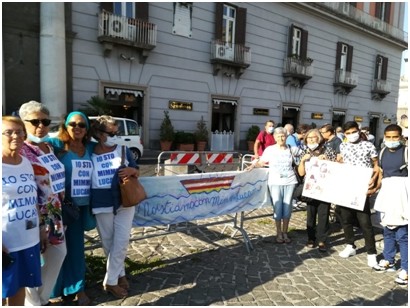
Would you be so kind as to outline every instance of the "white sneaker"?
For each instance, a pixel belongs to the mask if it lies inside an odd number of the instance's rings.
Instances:
[[[348,258],[348,257],[356,255],[356,250],[352,245],[348,244],[343,251],[339,253],[339,256],[343,258]],[[377,265],[377,262],[376,263]]]
[[[399,274],[397,278],[395,280],[396,283],[400,285],[407,285],[408,283],[408,275],[406,271],[402,269]]]
[[[368,254],[367,257],[368,262],[368,266],[372,268],[376,267],[378,265],[376,257],[376,254]]]
[[[387,260],[383,259],[379,261],[378,265],[374,266],[373,269],[374,270],[377,272],[394,272],[395,270],[395,264],[393,263],[391,263]]]

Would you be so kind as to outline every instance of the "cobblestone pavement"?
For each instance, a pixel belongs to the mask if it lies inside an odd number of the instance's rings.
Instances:
[[[223,221],[227,216],[182,224],[173,227],[181,228],[181,232],[174,232],[164,235],[165,228],[134,228],[128,251],[128,261],[138,264],[159,264],[150,270],[137,274],[127,274],[131,287],[128,298],[119,300],[103,292],[101,284],[103,277],[99,277],[94,283],[88,285],[86,291],[92,300],[93,305],[125,306],[146,305],[164,306],[169,305],[180,305],[275,306],[342,306],[347,305],[404,306],[408,305],[408,288],[396,285],[394,279],[398,273],[377,273],[368,268],[363,237],[357,232],[357,255],[346,259],[339,258],[338,253],[344,248],[342,231],[337,223],[332,223],[332,233],[329,239],[330,249],[325,253],[305,247],[306,240],[305,223],[306,211],[294,212],[291,220],[289,236],[293,239],[291,244],[276,244],[275,239],[275,229],[270,209],[261,209],[247,214],[243,225],[255,249],[248,253],[246,249],[240,231],[233,235],[232,228],[223,223],[204,227],[198,227],[182,230],[184,226],[194,226]],[[87,249],[87,254],[93,256],[103,256],[103,251],[98,245],[97,231],[87,232],[87,238],[94,238],[90,243],[97,243],[97,247]],[[155,165],[142,165],[141,176],[154,176]],[[381,251],[382,235],[379,231],[376,235],[379,255]],[[151,233],[159,235],[146,238],[142,236]]]

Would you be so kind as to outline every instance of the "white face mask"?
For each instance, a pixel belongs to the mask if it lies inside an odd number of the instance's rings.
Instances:
[[[268,133],[272,134],[274,131],[274,127],[269,127],[267,131],[268,131]]]
[[[33,135],[32,134],[28,134],[27,137],[27,139],[35,143],[40,143],[44,142],[48,137],[49,139],[49,135],[48,134],[41,138]]]
[[[316,149],[316,148],[320,145],[316,143],[314,144],[307,144],[307,147],[312,151]]]
[[[105,142],[104,143],[105,146],[110,147],[111,147],[117,144],[118,140],[118,137],[116,136],[113,137],[107,136],[107,138]]]
[[[359,132],[357,132],[347,135],[346,136],[347,140],[351,143],[355,143],[360,137]]]

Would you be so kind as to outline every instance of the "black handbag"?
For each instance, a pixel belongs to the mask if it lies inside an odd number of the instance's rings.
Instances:
[[[62,203],[62,215],[63,225],[68,225],[72,224],[78,220],[80,216],[80,211],[79,207],[73,204],[72,202],[65,199]]]

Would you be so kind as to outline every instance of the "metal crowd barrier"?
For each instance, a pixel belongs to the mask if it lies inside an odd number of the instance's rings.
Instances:
[[[212,172],[239,171],[244,169],[241,166],[243,159],[242,154],[238,152],[220,152],[206,151],[202,152],[190,151],[164,151],[159,154],[155,172],[157,176],[161,176],[183,174],[193,173]],[[243,213],[228,214],[213,218],[215,221],[202,224],[192,221],[169,225],[163,225],[141,228],[141,233],[131,236],[130,241],[141,240],[174,233],[187,231],[194,228],[209,227],[215,225],[225,224],[220,234],[223,235],[228,227],[233,229],[231,236],[232,239],[239,230],[242,235],[248,254],[253,247],[247,233],[243,227],[244,213]],[[97,241],[98,235],[96,231],[96,236],[92,236],[88,234],[85,235],[86,241],[86,250],[100,247],[100,243],[92,243]],[[238,214],[241,216],[238,221]]]

